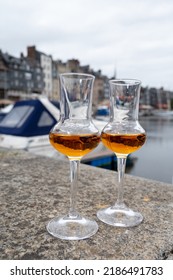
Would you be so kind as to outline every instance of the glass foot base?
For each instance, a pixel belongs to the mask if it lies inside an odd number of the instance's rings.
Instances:
[[[136,212],[133,211],[123,204],[124,205],[119,206],[117,205],[109,207],[104,209],[100,209],[97,213],[97,215],[98,219],[105,223],[109,225],[120,227],[131,227],[136,226],[142,222],[143,221],[143,217],[140,213]]]
[[[57,238],[63,239],[66,240],[78,240],[85,239],[90,237],[96,233],[98,229],[98,224],[93,220],[79,216],[75,217],[76,218],[71,218],[68,216],[64,216],[62,217],[58,217],[53,219],[48,223],[47,227],[47,231],[52,235]]]

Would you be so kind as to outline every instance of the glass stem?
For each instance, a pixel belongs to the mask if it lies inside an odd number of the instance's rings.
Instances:
[[[123,207],[124,203],[123,197],[124,193],[124,178],[126,163],[126,157],[120,158],[122,157],[117,157],[117,161],[118,177],[118,196],[117,200],[116,205],[122,205]]]
[[[79,215],[76,210],[76,197],[78,186],[78,180],[79,168],[80,160],[70,160],[70,179],[71,183],[70,194],[70,207],[69,214],[68,214],[70,218],[75,218]]]

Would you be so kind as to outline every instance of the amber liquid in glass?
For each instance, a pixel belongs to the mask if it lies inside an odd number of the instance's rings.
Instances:
[[[133,134],[117,134],[102,132],[101,138],[104,145],[111,150],[116,154],[122,154],[127,155],[134,152],[142,147],[146,140],[146,135],[145,133]]]
[[[49,139],[52,146],[61,153],[69,157],[77,157],[81,158],[82,157],[91,151],[95,148],[96,148],[100,141],[100,135],[98,134],[88,134],[72,135],[57,133],[50,133],[49,135]]]

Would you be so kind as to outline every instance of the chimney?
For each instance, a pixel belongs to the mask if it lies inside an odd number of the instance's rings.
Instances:
[[[27,48],[27,57],[32,60],[36,60],[36,47],[34,46],[30,46],[28,47]]]
[[[22,51],[20,54],[20,58],[23,59],[24,59],[24,55]]]

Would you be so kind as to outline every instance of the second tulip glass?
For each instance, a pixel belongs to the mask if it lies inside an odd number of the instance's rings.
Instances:
[[[70,205],[68,214],[64,216],[56,217],[49,222],[47,226],[47,229],[50,234],[61,239],[74,240],[84,239],[89,237],[96,233],[98,229],[98,225],[94,220],[81,216],[76,209],[76,199],[78,184],[78,179],[80,159],[95,148],[96,148],[100,141],[100,135],[98,130],[94,125],[91,118],[92,98],[94,76],[85,74],[69,73],[60,75],[61,95],[60,110],[61,112],[59,121],[51,131],[49,136],[51,145],[61,153],[67,156],[70,162],[70,178],[71,182],[70,197]]]
[[[140,96],[140,86],[141,82],[137,80],[130,79],[128,80],[110,80],[110,121],[105,127],[102,132],[101,137],[103,143],[107,148],[111,150],[115,153],[117,157],[118,173],[118,196],[117,200],[115,204],[109,207],[104,209],[100,209],[97,213],[97,217],[102,221],[107,224],[114,226],[125,227],[130,227],[135,226],[142,222],[143,217],[140,213],[136,212],[131,209],[124,203],[123,196],[124,175],[126,163],[126,159],[128,155],[134,152],[142,147],[146,139],[146,135],[144,130],[141,126],[138,121],[139,98]]]

